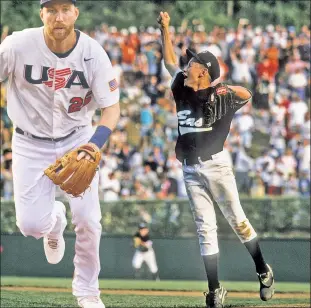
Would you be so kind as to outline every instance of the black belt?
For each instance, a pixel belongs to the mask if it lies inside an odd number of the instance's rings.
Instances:
[[[57,138],[40,137],[33,135],[23,131],[23,130],[17,127],[16,126],[15,132],[23,135],[32,137],[32,138],[41,140],[50,141],[58,142],[64,140],[75,133],[77,131],[75,130],[73,131],[67,135],[63,137]]]
[[[196,157],[186,158],[185,157],[182,161],[184,165],[190,165],[199,164],[205,161],[212,160],[212,155],[215,155],[213,154],[211,155],[204,155]]]

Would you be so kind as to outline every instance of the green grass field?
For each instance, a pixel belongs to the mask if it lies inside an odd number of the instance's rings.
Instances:
[[[100,286],[102,293],[101,297],[107,308],[126,308],[147,308],[174,307],[205,308],[203,293],[206,289],[206,283],[201,281],[162,281],[156,282],[152,281],[126,280],[100,280]],[[1,277],[1,307],[9,307],[14,308],[25,307],[78,307],[74,298],[71,293],[71,279],[63,278],[40,278],[18,277]],[[310,288],[309,284],[299,283],[277,283],[275,296],[272,301],[267,302],[263,302],[259,299],[258,290],[258,283],[254,282],[222,282],[228,291],[228,296],[226,302],[226,307],[283,307],[310,307]]]

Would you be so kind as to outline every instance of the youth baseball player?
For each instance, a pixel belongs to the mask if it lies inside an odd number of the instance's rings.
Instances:
[[[158,268],[154,250],[152,246],[153,244],[150,238],[149,229],[145,223],[139,224],[138,232],[136,232],[133,239],[134,241],[134,247],[136,248],[135,253],[133,257],[132,264],[135,271],[135,275],[136,277],[138,272],[141,268],[143,262],[147,262],[146,263],[149,269],[152,274],[153,279],[159,281]]]
[[[79,10],[75,5],[76,0],[41,0],[40,16],[44,26],[39,28],[33,28],[14,33],[6,38],[0,46],[0,82],[9,77],[7,98],[8,102],[8,113],[14,125],[14,131],[12,143],[14,192],[17,225],[24,236],[32,236],[37,239],[43,238],[45,254],[48,262],[54,264],[60,262],[64,254],[65,246],[63,232],[67,224],[64,204],[55,200],[55,189],[57,184],[67,193],[75,227],[76,238],[74,263],[75,269],[72,287],[80,307],[89,308],[105,308],[100,298],[98,279],[100,268],[99,249],[101,233],[101,215],[98,192],[98,175],[96,171],[100,158],[100,150],[115,127],[119,117],[119,89],[111,68],[111,63],[106,53],[98,43],[80,31],[74,29],[74,25],[79,15]],[[92,116],[97,108],[101,108],[102,115],[95,133],[91,125]]]
[[[197,228],[201,253],[205,266],[208,283],[209,293],[205,293],[206,297],[206,307],[211,308],[222,308],[227,291],[220,284],[218,278],[218,264],[219,252],[217,236],[217,227],[213,201],[215,201],[239,238],[248,250],[254,261],[260,284],[260,296],[262,300],[266,301],[272,298],[274,291],[274,281],[272,269],[264,260],[258,242],[257,234],[248,220],[241,206],[234,175],[228,159],[223,150],[223,146],[229,132],[231,122],[236,111],[249,101],[252,95],[248,90],[242,87],[222,84],[212,87],[211,83],[219,77],[220,73],[219,65],[215,56],[207,51],[196,54],[187,49],[190,60],[185,70],[181,71],[178,67],[173,47],[170,39],[169,28],[170,16],[165,12],[161,12],[158,18],[162,34],[163,50],[165,66],[173,78],[171,86],[177,109],[179,135],[176,146],[176,155],[183,165],[184,179],[193,215]]]

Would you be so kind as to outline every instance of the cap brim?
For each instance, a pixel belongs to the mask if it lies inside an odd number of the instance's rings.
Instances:
[[[42,0],[41,2],[40,0],[40,4],[41,8],[45,6],[45,4],[49,3],[50,2],[54,0]],[[76,0],[67,0],[70,2],[75,5],[76,4]]]
[[[191,58],[193,57],[202,64],[204,64],[204,62],[202,62],[200,58],[199,58],[197,54],[188,49],[186,49],[186,54]]]

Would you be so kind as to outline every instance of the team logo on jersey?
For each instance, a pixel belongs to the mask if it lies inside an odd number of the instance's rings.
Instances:
[[[193,117],[187,117],[191,115],[191,110],[182,110],[177,113],[179,128],[179,134],[182,135],[190,133],[195,133],[211,131],[213,127],[203,127],[203,118],[201,117],[197,119]]]
[[[223,95],[227,94],[227,88],[225,86],[221,86],[221,87],[216,88],[216,94],[219,95]]]
[[[43,66],[41,70],[41,76],[36,80],[32,75],[33,65],[25,65],[24,72],[24,76],[27,81],[32,84],[43,84],[50,88],[53,88],[54,90],[58,90],[62,88],[70,88],[73,86],[79,86],[86,89],[90,88],[82,71],[73,70],[69,68],[60,69],[56,69],[48,67]]]

